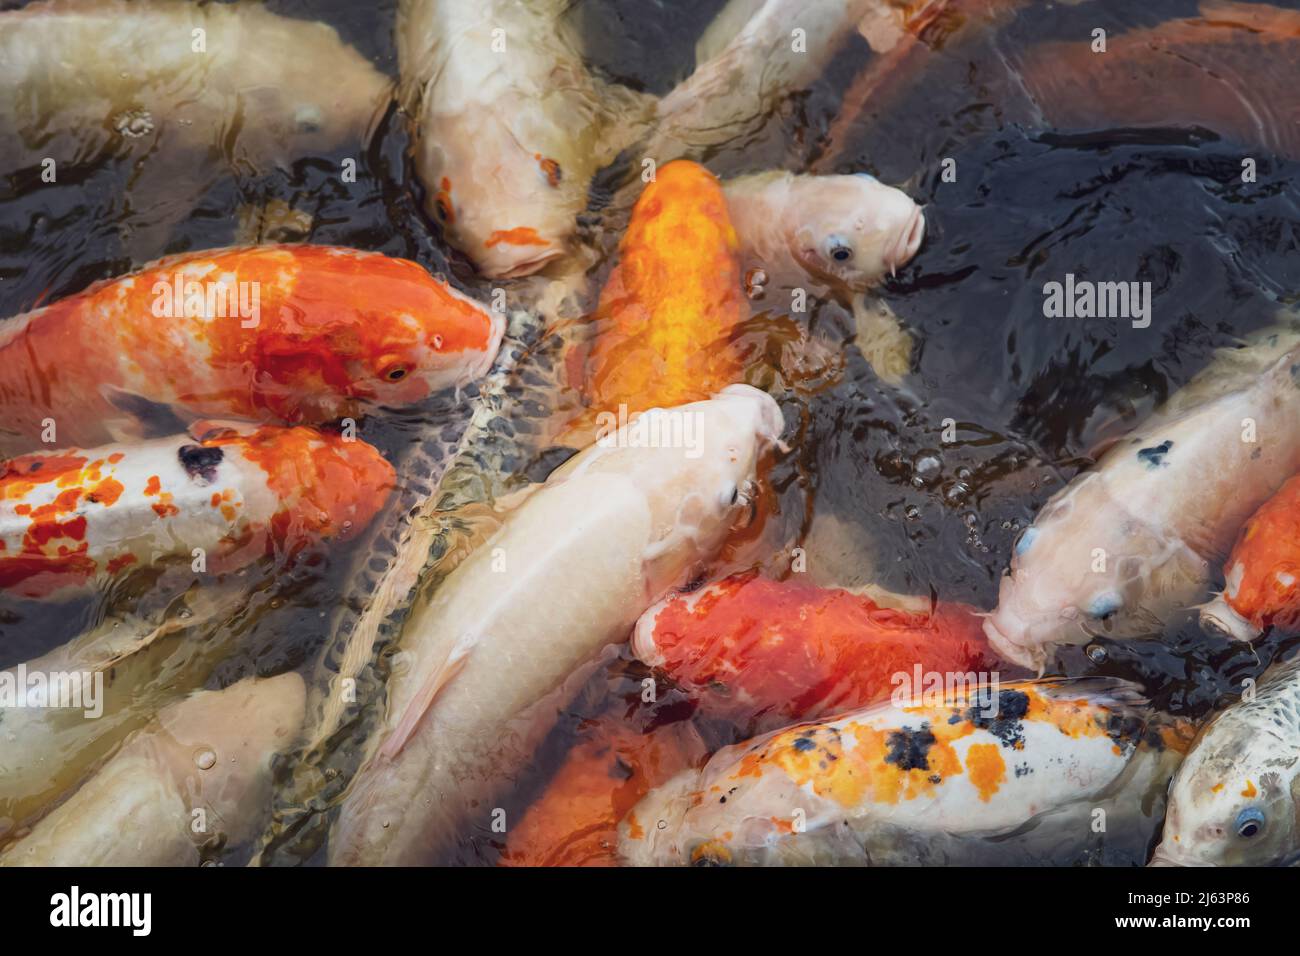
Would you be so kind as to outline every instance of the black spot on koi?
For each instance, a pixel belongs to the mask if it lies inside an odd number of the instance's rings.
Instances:
[[[1000,741],[1006,749],[1020,749],[1024,742],[1022,721],[1029,709],[1029,699],[1026,693],[1016,690],[1004,690],[998,693],[998,705],[993,715],[987,714],[987,708],[979,705],[970,707],[964,717],[978,728],[987,731]]]
[[[890,734],[886,741],[888,749],[884,761],[898,766],[900,770],[929,770],[928,759],[928,750],[937,742],[928,722],[915,730],[901,730]]]
[[[1171,449],[1173,444],[1172,440],[1167,440],[1159,445],[1141,449],[1137,453],[1137,457],[1146,463],[1149,469],[1153,470],[1168,465],[1164,459]]]
[[[219,447],[207,447],[196,445],[184,445],[178,451],[178,459],[188,475],[192,478],[201,480],[204,484],[209,484],[216,480],[216,468],[224,460],[224,451]]]

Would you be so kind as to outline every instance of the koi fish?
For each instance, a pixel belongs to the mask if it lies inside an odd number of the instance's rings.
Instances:
[[[586,363],[586,390],[594,408],[613,414],[627,414],[699,400],[742,377],[741,360],[728,341],[748,309],[742,290],[737,238],[718,179],[700,165],[680,160],[661,167],[638,200],[619,248],[619,261],[602,291],[595,319],[597,334]]]
[[[680,721],[649,728],[638,726],[620,714],[609,713],[587,726],[539,798],[531,804],[519,823],[510,829],[501,864],[511,866],[616,866],[617,826],[629,810],[651,790],[702,759],[707,753],[702,740],[689,722]]]
[[[353,778],[328,842],[331,863],[398,864],[437,858],[477,824],[489,825],[493,797],[527,764],[555,718],[555,699],[608,645],[625,641],[640,612],[718,553],[733,525],[748,511],[743,488],[755,481],[760,458],[778,438],[783,421],[775,400],[750,386],[734,385],[707,401],[651,411],[565,463],[507,517],[503,525],[451,572],[430,597],[417,600],[403,626],[387,690],[386,715],[365,762]],[[666,419],[696,422],[690,441],[650,443],[632,429],[662,428]]]
[[[1300,158],[1300,105],[1290,93],[1300,82],[1300,12],[1264,4],[1207,0],[1199,5],[1200,16],[1174,20],[1108,37],[1105,54],[1096,54],[1088,43],[1048,43],[1030,50],[1019,70],[1026,89],[1052,126],[1073,128],[1124,127],[1203,127],[1274,154]]]
[[[1200,612],[1201,624],[1207,631],[1245,641],[1253,641],[1271,627],[1290,633],[1300,629],[1300,503],[1300,476],[1291,479],[1248,520],[1241,532],[1225,566],[1225,590]]]
[[[194,584],[160,610],[139,608],[134,601],[129,611],[114,603],[105,619],[66,644],[23,665],[0,670],[0,843],[11,833],[30,824],[39,814],[73,791],[129,735],[146,725],[163,707],[202,687],[214,668],[229,652],[242,630],[224,625],[267,603],[273,579],[268,575],[251,589],[242,575]],[[48,688],[63,679],[76,706],[43,706],[26,692],[30,675],[42,675]],[[15,691],[12,700],[4,697],[6,686]]]
[[[914,612],[881,606],[870,598],[839,589],[817,587],[790,580],[777,582],[746,571],[687,594],[673,594],[648,610],[637,623],[632,640],[633,654],[644,663],[658,668],[699,701],[700,713],[744,724],[756,720],[766,727],[867,706],[914,682],[917,672],[956,674],[973,684],[999,666],[983,635],[979,618],[965,606],[940,604],[931,612]]]
[[[262,175],[304,156],[321,156],[349,146],[359,155],[391,97],[391,81],[325,23],[275,14],[259,3],[188,4],[161,0],[45,0],[0,14],[0,87],[9,92],[0,103],[0,140],[6,144],[4,173],[30,168],[63,183],[71,168],[109,160],[130,172],[131,200],[111,212],[124,226],[124,237],[143,258],[154,257],[170,226],[186,215],[212,183],[231,174]]]
[[[799,724],[717,752],[701,770],[687,770],[643,800],[619,826],[619,858],[631,865],[941,864],[968,861],[997,836],[998,859],[1006,860],[1018,840],[1077,851],[1094,835],[1090,824],[1095,808],[1107,809],[1107,839],[1119,839],[1118,830],[1142,830],[1158,826],[1158,802],[1191,736],[1181,724],[1152,711],[1130,683],[1114,680],[1023,681],[956,691],[933,705],[914,699],[882,704],[828,721]]]
[[[447,240],[467,255],[482,274],[495,278],[526,276],[566,252],[586,204],[593,174],[617,156],[621,141],[634,139],[637,114],[651,114],[650,99],[599,81],[589,73],[561,18],[568,3],[560,0],[402,0],[396,31],[401,77],[400,98],[414,125],[414,164],[426,190],[426,210],[442,227]]]
[[[864,291],[911,260],[924,240],[925,220],[921,208],[901,190],[886,186],[868,174],[817,176],[776,171],[743,176],[726,182],[724,189],[728,208],[746,258],[754,258],[771,278],[795,284],[806,277],[843,295]]]
[[[1210,720],[1172,781],[1162,839],[1153,855],[1151,865],[1204,866],[1294,865],[1300,848],[1296,802],[1299,789],[1295,741],[1300,737],[1300,658],[1269,668],[1252,698],[1230,705]]]
[[[1112,448],[1090,469],[1051,498],[1015,544],[1010,570],[1001,581],[998,606],[983,626],[994,649],[1007,659],[1042,672],[1050,643],[1081,643],[1093,635],[1117,637],[1159,636],[1172,615],[1195,605],[1209,587],[1211,563],[1222,559],[1245,520],[1300,468],[1300,388],[1293,370],[1300,359],[1300,334],[1294,328],[1266,334],[1244,349],[1228,352],[1172,397],[1167,406]]]
[[[210,571],[231,571],[275,549],[290,556],[311,540],[333,538],[364,528],[383,504],[396,481],[393,469],[371,445],[304,427],[260,426],[242,434],[231,428],[216,428],[199,442],[184,435],[134,445],[27,454],[6,462],[0,475],[0,588],[27,598],[66,597],[83,590],[101,588],[114,577],[162,558],[203,550]]]
[[[337,247],[273,246],[193,253],[164,259],[130,276],[111,280],[0,325],[0,431],[29,446],[40,440],[82,447],[182,431],[187,421],[209,417],[306,424],[328,421],[372,407],[411,404],[442,388],[466,384],[484,374],[499,347],[505,320],[409,261]]]
[[[163,709],[149,725],[133,735],[83,786],[0,854],[0,866],[193,866],[225,848],[248,840],[271,800],[271,758],[291,744],[303,724],[306,688],[300,676],[291,673],[268,679],[247,679],[221,691],[202,691]]]

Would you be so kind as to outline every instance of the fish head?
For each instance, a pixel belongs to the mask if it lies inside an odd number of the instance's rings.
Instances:
[[[505,331],[505,316],[451,287],[447,282],[427,276],[419,295],[411,299],[407,308],[386,310],[380,320],[366,325],[352,362],[356,392],[374,406],[398,407],[415,403],[447,388],[463,386],[484,376],[494,361]]]
[[[586,208],[588,180],[576,162],[565,159],[571,152],[528,147],[518,140],[505,115],[476,117],[473,130],[421,141],[417,160],[426,188],[425,210],[438,222],[448,242],[467,255],[481,274],[490,278],[516,278],[532,274],[566,253],[577,227],[577,217]],[[491,163],[482,162],[485,154],[494,157]],[[533,142],[540,144],[545,137],[534,137]]]
[[[1207,728],[1172,780],[1162,840],[1154,852],[1152,865],[1199,866],[1278,865],[1294,854],[1297,839],[1296,802],[1300,762],[1293,741],[1283,739],[1264,726],[1253,727],[1249,722],[1221,717]]]
[[[265,471],[268,489],[282,502],[272,522],[273,537],[290,553],[311,539],[345,537],[363,529],[383,507],[396,483],[395,471],[379,451],[366,442],[346,434],[327,432],[304,426],[289,428],[267,425],[247,435],[229,429],[203,442],[203,447],[225,451],[228,446]]]
[[[1142,523],[1111,508],[1102,508],[1104,492],[1095,472],[1079,478],[1063,493],[1047,503],[1033,524],[1016,541],[1009,572],[1001,579],[997,608],[984,620],[984,632],[997,652],[1014,663],[1042,672],[1047,660],[1047,646],[1060,643],[1083,643],[1095,637],[1132,638],[1159,636],[1164,626],[1159,613],[1166,610],[1167,596],[1181,590],[1176,579],[1197,573],[1204,563]]]
[[[645,496],[655,534],[644,568],[648,603],[653,603],[671,588],[680,585],[685,574],[716,553],[732,530],[743,525],[754,512],[759,466],[765,454],[777,443],[785,423],[779,406],[770,395],[746,384],[729,385],[707,400],[645,411],[615,430],[602,430],[594,447],[557,470],[553,478],[582,471],[613,471],[633,481]]]
[[[860,293],[909,262],[920,248],[926,230],[923,209],[902,191],[883,184],[867,174],[850,175],[795,177],[784,213],[792,220],[786,228],[793,256],[813,277]]]

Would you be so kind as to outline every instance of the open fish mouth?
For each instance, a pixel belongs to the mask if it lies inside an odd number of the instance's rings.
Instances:
[[[1002,631],[994,621],[993,616],[984,618],[982,626],[985,634],[995,652],[1008,661],[1041,675],[1045,669],[1046,655],[1041,645],[1034,644],[1026,645],[1013,640]]]
[[[906,228],[900,231],[897,238],[883,259],[892,274],[905,265],[917,254],[924,239],[926,228],[924,213],[922,207],[916,206]]]

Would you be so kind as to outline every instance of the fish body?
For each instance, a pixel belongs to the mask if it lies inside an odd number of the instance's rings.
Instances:
[[[415,124],[415,166],[425,186],[427,212],[440,223],[448,240],[470,258],[482,274],[493,278],[527,275],[565,253],[577,228],[577,217],[586,207],[590,182],[596,171],[618,153],[616,126],[634,123],[638,96],[600,83],[589,72],[559,19],[566,5],[555,0],[403,0],[397,26],[402,101]]]
[[[746,571],[689,593],[671,595],[650,609],[640,618],[632,639],[632,651],[641,661],[659,668],[698,701],[701,714],[733,720],[742,726],[758,718],[764,728],[859,708],[884,699],[903,686],[914,684],[913,673],[956,674],[973,686],[1000,666],[989,650],[977,616],[962,605],[939,604],[931,611],[917,612],[881,606],[871,599],[845,590],[807,585],[794,580],[776,581]]]
[[[1244,640],[1254,640],[1268,628],[1277,628],[1286,633],[1294,633],[1300,625],[1300,478],[1292,478],[1249,519],[1241,531],[1224,568],[1226,586],[1224,592],[1201,611],[1201,624],[1208,630]]]
[[[910,261],[920,247],[926,226],[922,209],[902,191],[883,184],[868,174],[814,176],[779,171],[740,176],[725,183],[726,204],[741,243],[743,257],[755,260],[769,277],[781,284],[798,285],[807,278],[842,295],[863,292]]]
[[[387,689],[387,715],[365,764],[354,778],[330,836],[331,863],[400,864],[435,859],[472,825],[490,825],[491,799],[531,761],[535,746],[554,721],[555,696],[610,644],[625,641],[638,614],[701,563],[711,560],[745,507],[741,486],[755,480],[759,460],[782,430],[779,409],[768,395],[739,384],[704,402],[651,412],[567,462],[509,516],[499,531],[473,551],[406,619]],[[634,429],[696,415],[701,441],[693,450],[668,443],[647,444]]]
[[[621,714],[609,713],[585,728],[540,797],[531,804],[518,824],[511,828],[501,864],[512,866],[616,866],[617,824],[645,794],[703,758],[708,751],[689,722],[674,722],[651,727],[639,727]]]
[[[661,100],[655,120],[657,126],[645,153],[661,163],[680,157],[696,157],[710,147],[745,139],[774,111],[781,98],[812,85],[842,45],[869,20],[876,24],[866,35],[876,37],[887,46],[902,36],[902,11],[884,0],[761,0],[731,0],[697,43],[695,71]]]
[[[1094,52],[1089,42],[1047,43],[1031,50],[1018,69],[1025,88],[1052,126],[1074,128],[1133,127],[1201,127],[1274,154],[1300,158],[1300,104],[1290,92],[1300,83],[1300,12],[1269,5],[1208,0],[1199,5],[1200,16],[1170,20],[1159,25],[1109,36],[1104,54]]]
[[[1227,707],[1207,723],[1172,781],[1162,839],[1153,856],[1153,865],[1210,866],[1294,865],[1300,845],[1296,808],[1300,787],[1300,659],[1271,667],[1251,696]]]
[[[228,654],[250,606],[265,601],[266,581],[253,590],[241,575],[219,581],[196,583],[161,609],[112,610],[106,618],[66,644],[22,665],[0,671],[0,687],[12,686],[15,697],[0,704],[0,844],[15,831],[27,826],[69,793],[130,734],[147,724],[162,707],[200,688],[214,666]],[[44,687],[67,686],[70,694],[57,706],[33,697],[34,679],[44,681]]]
[[[619,248],[619,261],[602,291],[596,317],[596,338],[586,362],[586,391],[594,409],[616,415],[699,400],[742,378],[741,360],[729,341],[749,309],[742,290],[737,238],[719,180],[697,163],[682,161],[661,166],[638,200]]]
[[[194,866],[213,850],[245,842],[253,833],[271,798],[271,758],[292,743],[303,722],[306,692],[301,678],[291,673],[264,680],[248,679],[221,691],[201,691],[160,711],[154,721],[136,733],[78,790],[0,854],[0,866]]]
[[[686,771],[642,801],[620,825],[619,858],[631,865],[919,864],[961,862],[988,839],[1014,833],[1029,837],[1050,821],[1053,840],[1068,839],[1074,847],[1087,843],[1091,813],[1105,797],[1118,794],[1149,823],[1149,801],[1163,789],[1186,744],[1124,681],[1049,681],[1012,683],[945,694],[933,703],[917,698],[882,704],[827,721],[799,724],[717,752],[701,770]],[[1010,853],[1009,840],[1000,840],[1003,859]],[[1108,826],[1116,829],[1119,820],[1110,812]]]
[[[1224,557],[1245,520],[1300,467],[1300,387],[1295,370],[1300,359],[1294,332],[1273,336],[1224,359],[1225,368],[1211,368],[1170,400],[1168,406],[1107,452],[1093,469],[1078,477],[1049,500],[1017,543],[1009,572],[1001,581],[998,607],[984,625],[994,649],[1009,660],[1042,671],[1048,644],[1083,642],[1091,635],[1130,637],[1159,635],[1172,615],[1197,603],[1208,588],[1211,563]],[[1285,342],[1293,349],[1277,356]]]
[[[0,476],[0,589],[28,598],[59,598],[102,586],[117,576],[168,556],[188,557],[200,548],[211,571],[227,571],[242,567],[272,550],[290,555],[312,540],[333,538],[364,527],[383,504],[396,480],[391,466],[369,444],[305,427],[260,426],[243,433],[221,428],[199,442],[183,435],[139,444],[27,454],[7,461]]]
[[[80,447],[174,432],[178,423],[206,417],[301,424],[329,421],[381,405],[398,406],[415,402],[442,388],[467,383],[486,372],[500,343],[505,320],[409,261],[335,246],[270,246],[209,251],[166,258],[126,277],[110,280],[0,325],[0,442],[23,451],[44,440]]]

